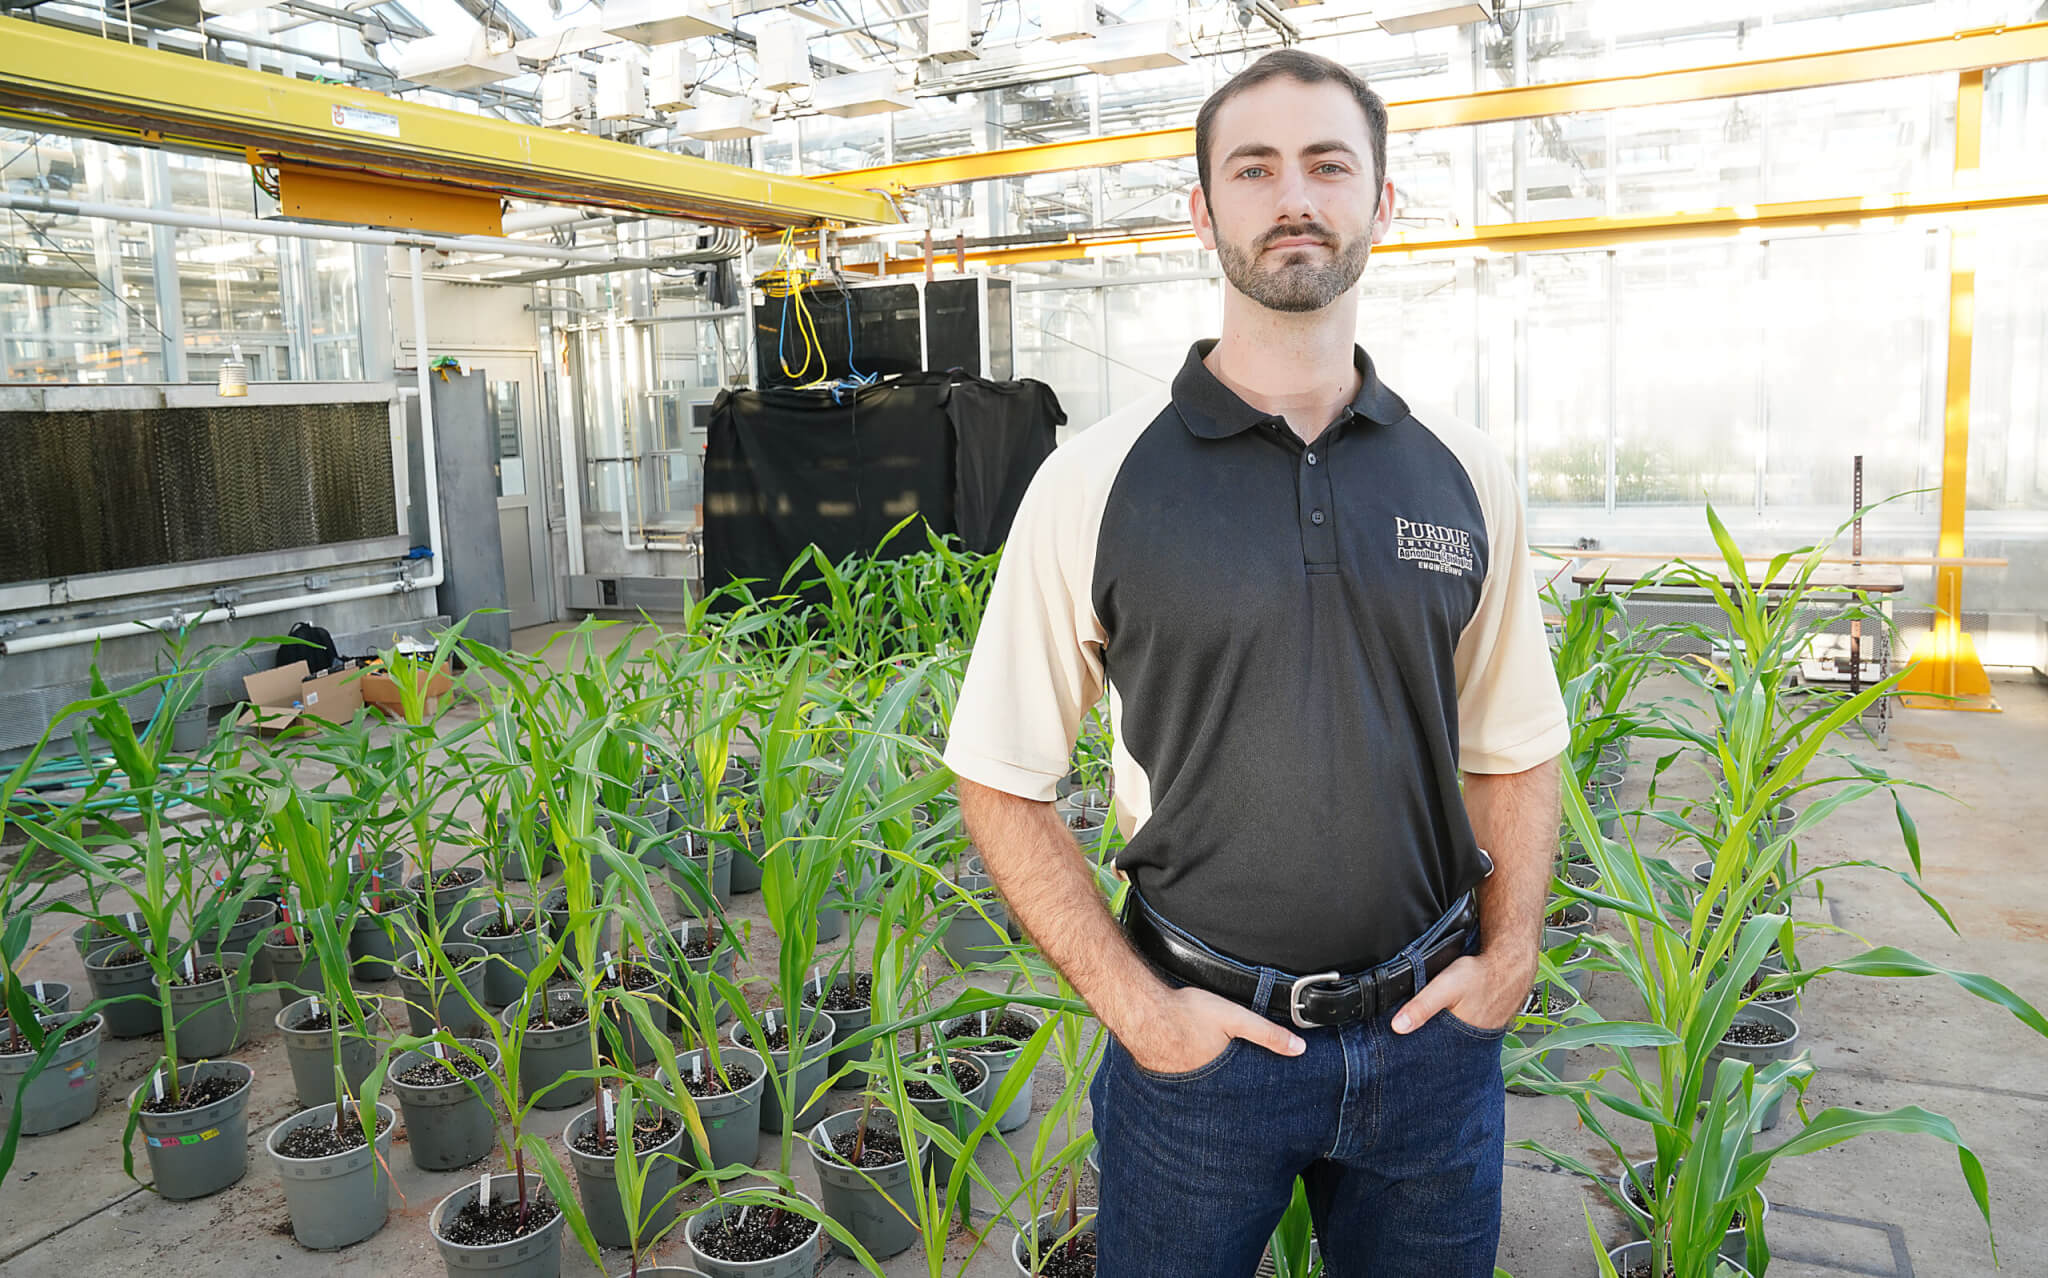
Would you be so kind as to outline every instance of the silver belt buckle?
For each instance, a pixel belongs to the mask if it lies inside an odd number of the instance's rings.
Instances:
[[[1321,1028],[1317,1025],[1304,1019],[1301,1001],[1305,988],[1316,984],[1336,982],[1341,975],[1335,971],[1301,977],[1293,981],[1290,987],[1289,1002],[1290,1017],[1296,1027],[1304,1029]]]

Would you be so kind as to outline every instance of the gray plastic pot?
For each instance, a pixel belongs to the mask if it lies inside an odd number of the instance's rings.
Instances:
[[[1614,1183],[1625,1204],[1624,1212],[1637,1236],[1646,1240],[1651,1222],[1649,1215],[1635,1206],[1633,1199],[1629,1197],[1629,1178],[1625,1175],[1614,1178]],[[1728,1230],[1718,1250],[1723,1258],[1739,1266],[1744,1262],[1746,1255],[1746,1223]],[[1637,1182],[1647,1185],[1654,1171],[1655,1159],[1633,1162],[1632,1167]],[[1759,1190],[1762,1207],[1761,1217],[1767,1223],[1771,1209],[1768,1197]]]
[[[399,908],[387,904],[387,911],[380,913],[365,908],[354,916],[348,942],[353,978],[362,983],[379,983],[391,980],[395,974],[395,965],[401,953],[401,935],[394,917]]]
[[[335,1105],[330,1103],[295,1114],[272,1128],[265,1146],[280,1176],[295,1240],[301,1247],[317,1251],[333,1250],[360,1242],[380,1231],[388,1218],[392,1188],[390,1152],[398,1116],[381,1102],[375,1107],[383,1128],[374,1143],[329,1156],[308,1159],[287,1157],[279,1151],[279,1142],[292,1131],[335,1122]],[[352,1113],[343,1118],[343,1123],[361,1123],[361,1117]]]
[[[714,1200],[684,1222],[684,1237],[694,1265],[709,1278],[813,1278],[820,1262],[823,1227],[813,1222],[812,1231],[802,1243],[783,1255],[759,1261],[743,1262],[723,1260],[704,1251],[698,1241],[705,1229],[742,1210],[741,1206],[718,1200]],[[756,1204],[748,1210],[759,1212],[768,1209]],[[802,1200],[816,1206],[815,1200],[800,1194]]]
[[[312,1029],[295,1028],[300,1022],[310,1018],[312,998],[308,997],[285,1004],[273,1020],[283,1039],[297,1097],[303,1109],[334,1104],[334,1042],[336,1034],[332,1028]],[[367,1079],[379,1056],[376,1043],[352,1031],[341,1035],[340,1050],[341,1066],[348,1087],[354,1092]]]
[[[448,1241],[443,1234],[444,1222],[477,1198],[478,1182],[472,1178],[436,1205],[430,1216],[430,1230],[450,1278],[486,1272],[500,1278],[559,1278],[561,1261],[561,1234],[564,1218],[559,1210],[530,1233],[506,1243],[486,1246],[468,1246]],[[502,1194],[515,1193],[512,1173],[493,1175],[493,1202]],[[546,1186],[538,1173],[528,1173],[524,1178],[529,1197],[542,1192]]]
[[[1712,1049],[1702,1078],[1701,1099],[1706,1100],[1712,1096],[1714,1078],[1723,1059],[1743,1060],[1760,1069],[1770,1062],[1789,1059],[1800,1051],[1798,1023],[1786,1010],[1752,1003],[1737,1009],[1732,1024],[1764,1024],[1774,1026],[1787,1034],[1786,1039],[1780,1043],[1753,1045],[1721,1042]],[[1783,1092],[1763,1111],[1757,1131],[1770,1131],[1778,1124],[1783,1101]]]
[[[708,1278],[699,1269],[668,1266],[650,1267],[643,1266],[635,1270],[622,1271],[613,1278]]]
[[[1556,928],[1544,927],[1542,936],[1541,947],[1546,953],[1572,941],[1578,941],[1567,957],[1567,961],[1582,959],[1591,954],[1591,947],[1583,938],[1585,934]],[[1564,982],[1573,992],[1583,998],[1592,975],[1591,971],[1581,968],[1565,971]]]
[[[603,1020],[603,1047],[608,1057],[615,1054],[612,1047],[614,1032],[622,1044],[627,1056],[636,1068],[650,1064],[656,1059],[655,1049],[625,1007],[620,1005],[623,999],[635,999],[644,1004],[655,1030],[665,1037],[669,1031],[671,1016],[664,1000],[667,996],[667,960],[660,954],[643,954],[632,960],[634,964],[650,968],[656,975],[656,984],[643,992],[637,993],[616,989],[601,990],[601,1016]]]
[[[70,1011],[72,988],[67,982],[49,981],[28,981],[23,986],[32,1006],[44,1015],[59,1015]]]
[[[1629,1272],[1629,1267],[1639,1263],[1648,1265],[1654,1262],[1651,1244],[1647,1241],[1637,1240],[1609,1250],[1608,1257],[1617,1273],[1626,1276]],[[1736,1274],[1748,1278],[1749,1272],[1738,1259],[1731,1259],[1724,1254],[1722,1258]],[[1589,1262],[1588,1275],[1598,1275],[1598,1266]]]
[[[477,946],[486,956],[482,993],[483,1001],[494,1007],[506,1006],[525,996],[527,977],[539,963],[546,942],[545,921],[537,919],[534,927],[509,935],[479,935],[480,930],[498,921],[500,916],[495,913],[480,913],[463,924],[461,943]],[[530,911],[514,911],[515,923]]]
[[[588,1102],[594,1093],[593,1081],[587,1077],[563,1081],[565,1075],[575,1070],[589,1070],[593,1063],[591,1039],[593,1026],[589,1017],[572,1025],[551,1029],[538,1029],[527,1026],[528,1002],[523,1000],[504,1009],[499,1016],[509,1026],[523,1031],[524,1037],[519,1066],[521,1090],[540,1109],[562,1110]],[[547,996],[553,1004],[574,1004],[577,996],[571,991]]]
[[[746,1067],[753,1079],[735,1092],[694,1099],[707,1137],[710,1166],[705,1167],[693,1139],[683,1139],[676,1153],[685,1165],[701,1170],[712,1170],[734,1165],[751,1166],[759,1152],[762,1098],[766,1085],[763,1060],[755,1051],[728,1046],[720,1052],[721,1061]],[[677,1062],[683,1078],[689,1078],[695,1062],[704,1061],[704,1070],[712,1068],[702,1048],[677,1055]]]
[[[534,813],[533,836],[540,862],[539,874],[529,874],[528,856],[535,853],[513,846],[509,830],[500,844],[504,854],[503,874],[507,880],[524,882],[534,878],[545,877],[561,868],[561,862],[553,849],[549,819],[544,811]]]
[[[122,998],[101,1008],[106,1036],[112,1038],[131,1038],[160,1034],[162,1027],[162,1008],[154,970],[146,958],[116,966],[109,966],[103,961],[117,950],[128,948],[125,942],[118,945],[96,946],[84,964],[95,1001]]]
[[[236,922],[222,932],[219,947],[224,952],[245,955],[254,960],[256,956],[251,951],[251,942],[274,925],[278,911],[276,902],[256,897],[243,906]],[[256,975],[261,975],[260,969],[255,969]]]
[[[1547,914],[1545,922],[1545,931],[1567,932],[1583,935],[1593,929],[1591,907],[1585,902],[1573,900],[1560,905],[1552,913],[1562,910],[1565,921],[1561,923],[1551,923]]]
[[[627,1219],[616,1177],[616,1165],[612,1155],[597,1156],[583,1152],[575,1143],[595,1125],[597,1110],[593,1107],[574,1115],[563,1132],[563,1143],[577,1176],[579,1197],[592,1235],[603,1247],[620,1248],[632,1246],[634,1234]],[[665,1226],[679,1210],[679,1201],[670,1201],[665,1208],[655,1207],[676,1188],[678,1168],[677,1149],[686,1136],[687,1126],[677,1116],[670,1114],[677,1130],[657,1147],[640,1152],[646,1177],[641,1204],[644,1232],[650,1233]]]
[[[992,1100],[1020,1055],[1021,1047],[1002,1048],[994,1044],[980,1045],[961,1043],[957,1049],[968,1053],[989,1070],[988,1097]],[[1013,1131],[1027,1123],[1032,1110],[1035,1078],[1021,1087],[998,1121],[996,1131],[1003,1134]],[[981,1037],[979,1014],[960,1018],[947,1024],[943,1032],[949,1041]],[[1043,1023],[1037,1014],[1022,1008],[991,1009],[989,1020],[992,1025],[1005,1011],[1019,1016],[1037,1028]]]
[[[421,977],[421,955],[416,951],[405,956],[397,965],[398,984],[407,1006],[410,1028],[415,1035],[425,1036],[444,1026],[456,1037],[475,1036],[484,1033],[484,1020],[471,1004],[484,1002],[483,988],[487,969],[484,950],[477,945],[445,942],[441,951],[452,964],[472,960],[458,971],[456,981],[438,978],[433,991]]]
[[[675,962],[687,944],[686,937],[705,926],[701,921],[684,921],[666,929],[674,948],[669,958],[673,1001],[679,1007],[687,1008],[695,1002],[693,992],[676,971]],[[731,946],[721,945],[710,955],[699,958],[683,957],[682,961],[695,973],[714,972],[730,983],[737,984],[737,953]],[[712,996],[716,1005],[716,1024],[723,1025],[735,1020],[736,1014],[729,1000],[713,986]]]
[[[968,1062],[978,1073],[979,1081],[964,1093],[967,1102],[964,1106],[943,1096],[927,1099],[910,1098],[910,1104],[929,1120],[946,1127],[957,1137],[964,1138],[980,1120],[991,1094],[990,1071],[976,1058],[964,1051],[955,1051],[952,1055]],[[952,1172],[953,1158],[940,1147],[932,1145],[927,1163],[942,1194]],[[930,1076],[938,1071],[928,1066],[920,1066],[911,1059],[905,1059],[905,1068]],[[961,1193],[971,1195],[972,1181],[963,1179]]]
[[[1035,1223],[1034,1230],[1037,1237],[1051,1243],[1063,1237],[1069,1228],[1064,1210],[1056,1210],[1040,1215]],[[1029,1241],[1021,1229],[1013,1239],[1012,1255],[1018,1274],[1033,1275],[1039,1272],[1031,1266]],[[1095,1231],[1094,1223],[1090,1218],[1094,1211],[1085,1209],[1080,1214],[1079,1235],[1092,1235]]]
[[[489,1101],[489,1083],[482,1077],[423,1087],[405,1082],[401,1076],[429,1059],[428,1053],[414,1049],[401,1054],[388,1073],[384,1084],[396,1095],[404,1117],[413,1165],[426,1171],[447,1171],[469,1166],[487,1157],[496,1144],[495,1114]],[[487,1039],[461,1039],[460,1044],[483,1059],[493,1069],[500,1059],[496,1045]]]
[[[542,897],[542,908],[549,918],[550,935],[559,937],[567,931],[570,925],[570,911],[567,905],[567,889],[558,886]],[[596,949],[589,957],[594,960],[598,953],[613,949],[614,923],[612,913],[601,912],[596,941]],[[565,956],[572,959],[578,957],[577,944],[572,940],[565,949]]]
[[[758,828],[748,834],[746,850],[735,854],[730,871],[730,890],[735,894],[753,893],[760,891],[763,875],[761,862],[765,854],[765,835]]]
[[[171,750],[182,753],[193,753],[203,749],[209,742],[208,721],[209,708],[203,701],[189,707],[172,719],[171,740]]]
[[[93,1028],[75,1040],[60,1045],[33,1081],[22,1084],[37,1057],[34,1052],[0,1056],[0,1114],[11,1114],[17,1095],[21,1102],[22,1120],[21,1135],[33,1136],[61,1130],[87,1120],[97,1109],[99,1090],[97,1059],[104,1019],[96,1013],[90,1018]],[[60,1015],[39,1017],[40,1026],[48,1033],[64,1033],[70,1018]],[[0,1040],[12,1033],[12,1023],[0,1020]]]
[[[980,910],[951,897],[951,915],[941,942],[946,952],[960,966],[990,962],[999,958],[1007,949],[1009,916],[1005,905],[995,891],[992,877],[987,874],[982,858],[977,856],[966,859],[954,881],[959,889],[974,896]]]
[[[696,862],[700,870],[705,872],[716,906],[721,909],[729,905],[733,894],[732,881],[735,856],[732,847],[724,844],[714,844],[707,850],[697,835],[685,832],[674,837],[667,846],[677,855]],[[710,916],[714,911],[701,894],[689,886],[683,876],[664,859],[671,884],[687,912],[700,916]]]
[[[92,919],[72,932],[71,936],[74,947],[82,963],[95,952],[117,942],[123,941],[128,938],[110,926],[106,920]],[[138,922],[130,930],[140,930]]]
[[[1537,1049],[1537,1054],[1528,1061],[1531,1066],[1545,1066],[1554,1073],[1560,1071],[1571,1057],[1568,1050],[1561,1059],[1553,1060],[1554,1051],[1542,1050],[1544,1042],[1558,1027],[1544,1022],[1559,1020],[1562,1014],[1583,1001],[1579,992],[1566,986],[1551,985],[1546,987],[1553,999],[1560,994],[1567,996],[1569,1001],[1563,1008],[1555,1008],[1539,1019],[1535,1013],[1519,1013],[1509,1028],[1525,1049]],[[1517,1096],[1534,1094],[1529,1088],[1511,1084],[1506,1089]],[[1533,1027],[1525,1031],[1522,1027],[1525,1022],[1530,1022]]]
[[[435,878],[454,875],[458,882],[426,891],[427,875],[416,872],[406,880],[406,888],[413,895],[422,926],[431,926],[436,919],[444,936],[460,936],[462,925],[482,909],[483,901],[471,894],[483,879],[483,871],[474,865],[434,870]]]
[[[827,1067],[834,1025],[829,1017],[809,1007],[803,1009],[802,1032],[808,1036],[804,1045],[806,1055],[797,1068],[794,1084],[790,1089],[790,1103],[800,1105],[824,1083],[829,1074]],[[763,1130],[780,1133],[785,1130],[785,1112],[776,1088],[772,1084],[762,1089],[761,1124]],[[821,1096],[797,1115],[794,1130],[803,1131],[821,1121],[826,1112],[826,1098]],[[771,1070],[779,1076],[787,1075],[789,1054],[786,1050],[765,1052]],[[744,1024],[736,1024],[727,1033],[734,1048],[750,1047]],[[786,1023],[786,1011],[775,1009],[778,1024]],[[765,1032],[768,1027],[765,1012],[756,1017]]]
[[[1599,870],[1594,865],[1583,863],[1567,863],[1564,869],[1565,876],[1571,883],[1585,890],[1598,891],[1600,883]],[[1597,927],[1600,921],[1600,907],[1591,903],[1582,901],[1577,903],[1586,906],[1590,913],[1589,927]]]
[[[834,1022],[833,1050],[828,1058],[827,1074],[836,1075],[856,1059],[865,1061],[873,1048],[872,1042],[851,1046],[846,1045],[853,1036],[867,1029],[871,1022],[872,1005],[842,1011],[826,1008],[820,1009]],[[849,977],[841,975],[827,987],[828,993],[848,988]],[[804,998],[807,1007],[817,1007],[812,997],[816,984],[806,984]]]
[[[177,1049],[180,1060],[195,1061],[224,1056],[244,1042],[248,996],[245,985],[237,978],[245,961],[242,955],[216,954],[205,959],[193,958],[197,966],[217,965],[226,970],[224,977],[191,985],[172,985],[168,992],[176,1024]]]
[[[207,1078],[223,1077],[238,1085],[231,1095],[203,1107],[162,1114],[140,1112],[138,1118],[157,1194],[168,1200],[188,1200],[207,1196],[239,1181],[247,1169],[247,1108],[254,1074],[241,1062],[216,1060],[180,1067],[177,1074],[181,1088]],[[151,1090],[150,1076],[145,1076],[140,1087],[128,1097],[131,1108]]]
[[[912,1170],[907,1157],[879,1167],[855,1169],[832,1152],[831,1140],[858,1127],[863,1111],[857,1108],[830,1115],[812,1127],[807,1147],[820,1184],[822,1205],[827,1214],[850,1232],[871,1255],[881,1260],[907,1250],[919,1237],[917,1210],[912,1195]],[[878,1106],[867,1113],[868,1131],[897,1132],[896,1116]],[[930,1137],[918,1136],[919,1165],[930,1166]],[[853,1253],[835,1244],[835,1249],[848,1256]]]
[[[816,939],[817,943],[822,944],[835,941],[845,934],[847,923],[846,911],[838,908],[822,908],[817,912]],[[838,899],[836,893],[828,890],[824,901],[832,902]]]
[[[259,962],[268,967],[271,980],[288,986],[278,994],[282,1002],[288,1003],[303,995],[321,993],[326,988],[320,970],[318,953],[310,943],[301,948],[299,944],[284,942],[280,928],[272,932],[269,938],[259,948]]]

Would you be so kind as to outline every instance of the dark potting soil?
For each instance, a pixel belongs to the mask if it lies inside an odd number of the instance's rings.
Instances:
[[[468,1246],[486,1246],[508,1243],[546,1226],[558,1211],[546,1190],[529,1191],[523,1220],[514,1185],[498,1184],[493,1187],[493,1203],[487,1208],[481,1208],[473,1198],[444,1221],[440,1234],[450,1242]]]
[[[899,1137],[894,1133],[870,1126],[863,1141],[858,1130],[848,1130],[832,1137],[832,1144],[840,1159],[848,1165],[871,1169],[889,1165],[904,1160],[903,1147]],[[859,1145],[859,1158],[855,1159],[855,1148]]]
[[[819,1227],[796,1213],[770,1207],[754,1206],[745,1211],[744,1224],[738,1211],[707,1228],[694,1240],[698,1248],[716,1259],[738,1263],[766,1260],[789,1254],[805,1244]]]
[[[481,875],[481,871],[473,867],[456,867],[439,872],[431,879],[432,887],[436,890],[468,885],[476,881]]]
[[[482,1072],[482,1065],[459,1053],[443,1059],[429,1058],[396,1076],[397,1080],[411,1086],[424,1087],[443,1086],[463,1078],[473,1078]]]
[[[821,1004],[817,995],[815,983],[807,987],[802,1000],[809,1006],[819,1006],[828,1011],[846,1011],[863,1010],[871,1007],[872,976],[868,974],[857,974],[853,979],[850,986],[843,982],[828,986]]]
[[[1020,1046],[1030,1040],[1036,1029],[1031,1022],[1013,1013],[1007,1011],[989,1018],[985,1033],[979,1015],[973,1016],[956,1023],[949,1031],[950,1036],[957,1039],[1005,1039]]]
[[[7,1037],[0,1040],[0,1055],[10,1055],[31,1054],[36,1050],[27,1040],[10,1026]],[[62,1041],[68,1043],[78,1039],[99,1026],[98,1016],[90,1016],[64,1033]]]
[[[115,951],[110,951],[99,958],[99,964],[104,967],[116,967],[133,965],[146,961],[146,956],[139,948],[130,945]]]
[[[494,915],[489,922],[473,930],[474,935],[492,937],[507,937],[531,931],[538,926],[538,917],[530,912],[524,915],[515,916],[513,923],[508,926],[503,920],[502,915]]]
[[[682,1083],[692,1096],[700,1098],[728,1094],[742,1090],[752,1082],[754,1077],[750,1070],[736,1062],[724,1061],[724,1080],[715,1069],[705,1068],[702,1079],[694,1078],[685,1072]]]
[[[637,1152],[646,1153],[659,1147],[675,1135],[679,1127],[673,1118],[662,1116],[652,1123],[644,1123],[636,1119],[634,1126],[634,1145]],[[608,1157],[616,1154],[618,1147],[616,1126],[608,1128],[603,1137],[598,1137],[594,1123],[581,1131],[574,1140],[574,1146],[578,1151],[595,1156]]]
[[[718,940],[715,935],[707,935],[703,929],[693,929],[687,944],[681,947],[685,958],[695,960],[708,958],[714,954],[718,947]]]
[[[1619,1278],[1652,1278],[1653,1268],[1653,1261],[1637,1261],[1630,1264],[1629,1268],[1620,1272]],[[1665,1278],[1675,1278],[1675,1270],[1667,1265],[1665,1271]]]
[[[616,963],[613,971],[602,976],[595,985],[599,989],[620,989],[622,980],[624,988],[631,991],[647,989],[659,984],[660,976],[652,969],[643,965],[632,963]]]
[[[589,1017],[588,1009],[578,1003],[555,1001],[529,1012],[527,1028],[543,1030],[568,1027],[584,1023]]]
[[[1759,992],[1759,988],[1768,974],[1760,971],[1749,980],[1744,989],[1742,996],[1761,1003],[1772,1004],[1788,1001],[1794,997],[1794,992],[1790,990],[1778,990]]]
[[[320,1011],[303,1018],[291,1027],[295,1030],[306,1031],[326,1030],[332,1027],[333,1023],[329,1009],[323,1005]]]
[[[1723,1036],[1722,1042],[1745,1045],[1770,1045],[1787,1041],[1791,1037],[1776,1026],[1754,1022],[1734,1022]]]
[[[963,1059],[952,1059],[948,1064],[954,1086],[963,1095],[968,1093],[981,1082],[982,1072],[973,1062]],[[912,1100],[940,1100],[940,1094],[933,1084],[922,1079],[913,1078],[906,1081],[905,1092]]]
[[[1569,992],[1542,987],[1532,991],[1523,1008],[1523,1015],[1551,1016],[1562,1012],[1572,1006],[1575,1001]]]
[[[227,975],[226,971],[217,965],[208,965],[201,967],[195,967],[193,975],[188,976],[184,967],[180,966],[170,980],[170,985],[184,987],[220,981]]]
[[[779,1052],[786,1051],[789,1046],[789,1028],[785,1019],[778,1016],[775,1027],[771,1030],[763,1022],[764,1036],[769,1050]],[[822,1034],[820,1028],[814,1027],[806,1036],[806,1048],[820,1041]]]
[[[1579,903],[1573,903],[1550,914],[1545,920],[1545,925],[1549,927],[1561,927],[1570,926],[1585,922],[1590,918],[1590,913]]]
[[[359,1119],[353,1114],[344,1116],[338,1134],[332,1124],[324,1122],[295,1128],[278,1141],[278,1152],[287,1158],[309,1159],[333,1156],[363,1147],[366,1143]],[[380,1136],[388,1129],[391,1120],[380,1114],[377,1118],[377,1131]]]
[[[229,1077],[211,1076],[183,1088],[176,1103],[168,1099],[158,1100],[151,1094],[149,1081],[144,1081],[145,1095],[141,1110],[151,1113],[171,1113],[200,1108],[225,1099],[240,1090],[242,1083]]]
[[[1041,1265],[1034,1272],[1047,1278],[1093,1278],[1096,1272],[1096,1251],[1094,1234],[1090,1233],[1076,1236],[1067,1244],[1057,1246],[1048,1253],[1042,1253]]]

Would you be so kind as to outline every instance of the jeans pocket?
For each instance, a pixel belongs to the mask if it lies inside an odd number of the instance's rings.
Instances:
[[[1182,1083],[1198,1080],[1216,1072],[1229,1063],[1246,1043],[1245,1039],[1233,1037],[1219,1054],[1209,1062],[1192,1070],[1179,1072],[1162,1072],[1149,1069],[1141,1065],[1124,1048],[1124,1053],[1134,1070],[1143,1077],[1160,1083]]]
[[[1447,1009],[1437,1012],[1437,1018],[1446,1022],[1449,1026],[1468,1037],[1489,1042],[1498,1042],[1504,1038],[1512,1022],[1495,1029],[1486,1029],[1475,1026],[1461,1019]]]

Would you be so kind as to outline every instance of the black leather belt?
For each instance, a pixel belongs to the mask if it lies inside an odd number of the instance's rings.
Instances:
[[[1327,1028],[1365,1020],[1387,1013],[1413,996],[1418,987],[1414,963],[1404,954],[1363,972],[1348,975],[1333,971],[1303,976],[1246,965],[1214,952],[1150,909],[1132,886],[1122,922],[1135,948],[1167,975],[1241,1004],[1270,1018],[1302,1028]],[[1424,984],[1465,953],[1478,919],[1476,907],[1469,892],[1419,939]]]

